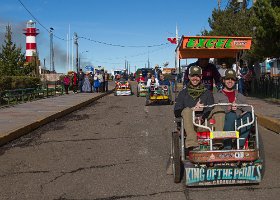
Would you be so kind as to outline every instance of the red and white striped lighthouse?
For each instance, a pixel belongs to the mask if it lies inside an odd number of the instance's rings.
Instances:
[[[29,20],[26,25],[26,29],[23,30],[25,31],[24,33],[26,36],[26,62],[30,62],[32,61],[34,56],[37,56],[36,36],[40,33],[36,32],[39,30],[37,29],[36,28],[36,22],[34,22],[31,20]]]

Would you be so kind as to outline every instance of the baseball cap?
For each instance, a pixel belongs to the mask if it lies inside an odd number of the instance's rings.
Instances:
[[[190,76],[197,75],[202,75],[202,69],[198,66],[191,66],[189,69],[189,74]]]
[[[224,78],[227,79],[231,78],[235,80],[236,80],[236,74],[235,70],[231,69],[227,69],[225,72],[225,74]]]

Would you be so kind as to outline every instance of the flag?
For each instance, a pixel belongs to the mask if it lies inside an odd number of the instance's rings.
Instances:
[[[167,38],[168,41],[173,44],[177,44],[177,42],[176,38]]]

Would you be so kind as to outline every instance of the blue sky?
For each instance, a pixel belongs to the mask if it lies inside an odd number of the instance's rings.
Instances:
[[[143,67],[148,66],[148,59],[149,57],[151,67],[158,63],[161,67],[164,62],[169,62],[169,67],[174,67],[174,53],[175,45],[169,44],[158,47],[147,47],[147,46],[156,45],[168,42],[166,38],[175,36],[175,28],[177,23],[179,35],[195,35],[205,28],[209,30],[208,19],[211,15],[213,9],[217,7],[217,0],[106,0],[20,0],[45,28],[53,27],[55,36],[66,39],[70,23],[70,31],[72,36],[75,31],[78,36],[101,42],[126,46],[145,46],[140,48],[122,47],[118,47],[96,43],[82,38],[79,39],[79,49],[81,60],[81,65],[103,66],[109,70],[119,68],[123,68],[126,59],[131,67],[131,71],[138,67]],[[14,40],[17,44],[21,44],[25,51],[25,36],[21,33],[27,20],[34,19],[23,7],[18,0],[0,0],[1,4],[0,11],[0,43],[5,31],[5,27],[8,23],[12,25]],[[56,71],[65,73],[68,69],[66,62],[67,46],[66,41],[54,38],[55,65]],[[49,33],[37,22],[37,27],[41,33],[37,36],[37,46],[42,65],[45,57],[45,66],[49,69]],[[222,0],[222,6],[226,6],[227,0]]]

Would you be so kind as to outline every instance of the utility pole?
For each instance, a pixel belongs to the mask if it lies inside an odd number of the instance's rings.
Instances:
[[[175,54],[175,61],[176,71],[180,73],[181,73],[181,70],[179,56],[177,51]],[[178,30],[177,23],[176,26],[176,47],[177,47],[179,43],[179,39]]]
[[[79,53],[78,48],[78,36],[76,32],[74,34],[74,43],[76,46],[76,69],[78,74],[79,68],[79,56],[78,51]]]
[[[221,6],[221,0],[218,0],[218,10],[220,10]]]
[[[53,30],[55,30],[51,27],[49,32],[50,34],[50,71],[55,72],[54,61],[54,56],[53,41]]]
[[[150,68],[150,64],[149,55],[149,49],[148,51],[148,68]]]

